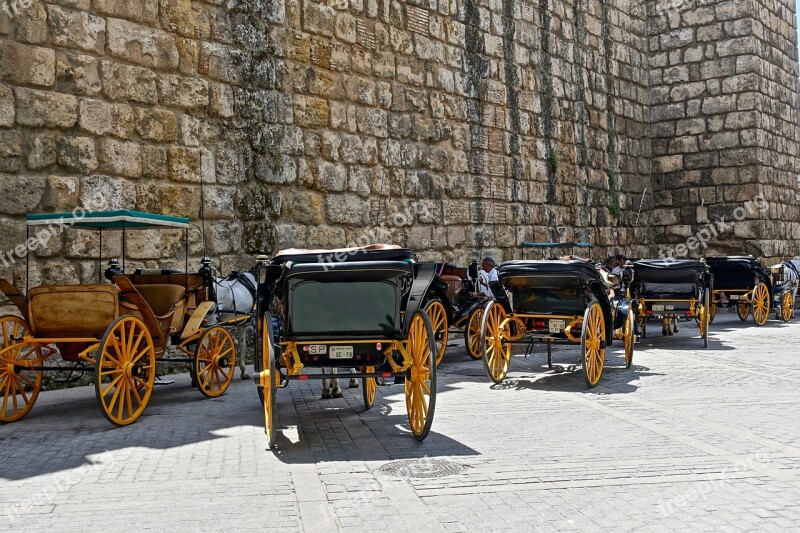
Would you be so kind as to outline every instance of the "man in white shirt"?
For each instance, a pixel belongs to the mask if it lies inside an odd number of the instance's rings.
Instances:
[[[489,286],[490,283],[499,280],[495,261],[490,257],[485,257],[482,262],[482,270],[479,274],[479,281],[480,293],[473,293],[473,296],[478,296],[482,294],[489,297],[493,297],[493,294]]]

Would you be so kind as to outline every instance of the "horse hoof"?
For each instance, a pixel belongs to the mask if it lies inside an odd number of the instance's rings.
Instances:
[[[321,396],[321,399],[331,399],[332,397],[331,393],[329,392],[327,393],[323,392]]]
[[[247,380],[251,379],[251,376],[249,374],[245,373],[241,375],[241,379],[243,380]]]
[[[334,399],[343,398],[343,395],[341,391],[338,392],[333,394],[332,396]]]
[[[359,386],[357,382],[353,381],[351,383],[350,381],[349,388],[351,389],[355,389],[359,388]]]
[[[662,336],[666,336],[668,335],[668,331],[666,329],[662,329]]]

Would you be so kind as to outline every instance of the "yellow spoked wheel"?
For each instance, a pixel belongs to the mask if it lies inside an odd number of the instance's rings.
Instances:
[[[701,336],[703,340],[704,348],[708,346],[708,338],[711,320],[709,309],[711,309],[710,298],[707,290],[704,299],[704,303],[700,307],[698,313],[698,322]]]
[[[710,307],[709,322],[709,324],[713,323],[717,310],[717,305],[716,303],[712,303]]]
[[[193,366],[198,388],[203,395],[212,398],[221,396],[227,389],[233,380],[236,358],[235,344],[231,334],[224,328],[220,326],[214,326],[204,331],[197,344]]]
[[[788,322],[792,317],[793,313],[794,303],[792,295],[790,291],[785,291],[781,299],[781,318],[784,322]]]
[[[262,370],[259,374],[260,378],[260,392],[265,418],[265,430],[269,448],[274,448],[276,436],[276,394],[279,377],[276,367],[271,317],[269,313],[265,313],[262,319],[261,329],[262,341],[261,349],[262,365]]]
[[[432,424],[435,409],[436,393],[436,366],[435,361],[436,355],[433,330],[430,320],[425,312],[417,310],[410,321],[406,347],[412,360],[412,364],[405,382],[405,394],[409,423],[413,434],[419,440],[425,439],[429,434]]]
[[[373,406],[377,388],[377,380],[373,377],[364,377],[362,380],[363,397],[365,409],[369,410]],[[376,370],[374,366],[364,367],[364,371],[368,373],[374,373]]]
[[[746,321],[750,314],[750,305],[746,302],[739,302],[737,305],[737,315],[741,321]]]
[[[446,310],[443,304],[437,299],[433,299],[425,306],[425,310],[430,320],[433,329],[436,348],[436,364],[439,365],[443,359],[447,345],[448,333],[449,327]]]
[[[0,395],[2,395],[2,407],[0,411],[0,422],[14,422],[24,417],[32,408],[41,389],[42,379],[42,371],[29,369],[33,367],[41,367],[43,360],[41,353],[41,349],[23,345],[22,341],[24,337],[30,335],[30,329],[26,322],[17,316],[7,315],[0,318],[1,335],[0,360]]]
[[[465,343],[467,347],[468,353],[471,358],[477,360],[481,359],[482,355],[481,346],[481,327],[483,312],[483,308],[478,308],[471,313],[465,331]]]
[[[503,306],[493,301],[486,305],[482,321],[481,336],[481,346],[483,361],[488,377],[496,384],[502,382],[508,372],[511,353],[511,345],[507,338],[506,328],[509,322],[507,313]]]
[[[635,318],[633,312],[629,312],[623,328],[623,334],[625,357],[625,364],[626,368],[630,368],[632,364],[632,360],[635,346],[635,336],[634,332],[635,328]]]
[[[117,426],[129,425],[137,420],[146,408],[152,393],[155,375],[156,360],[153,340],[143,321],[136,317],[125,315],[117,319],[107,330],[97,350],[95,385],[96,396],[106,419]]]
[[[769,290],[766,284],[762,282],[757,285],[753,290],[751,303],[753,316],[755,323],[759,326],[765,325],[769,317],[770,307],[770,297]]]
[[[581,340],[582,364],[586,383],[590,388],[596,386],[599,381],[603,371],[606,343],[606,330],[605,321],[602,309],[599,303],[594,302],[585,310]]]

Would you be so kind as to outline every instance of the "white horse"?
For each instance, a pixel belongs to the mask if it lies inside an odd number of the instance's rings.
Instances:
[[[321,399],[342,398],[343,396],[340,386],[339,378],[335,377],[323,378],[322,383],[323,383],[323,387]],[[348,389],[358,388],[358,382],[356,378],[350,378]],[[332,376],[336,376],[337,372],[337,367],[327,368]],[[327,375],[326,368],[322,368],[322,373]]]
[[[254,308],[256,293],[256,280],[253,274],[248,272],[233,271],[227,278],[214,278],[213,288],[216,298],[216,311],[212,316],[210,324],[227,321],[250,313]],[[255,346],[255,338],[256,332],[253,321],[251,320],[238,325],[234,339],[238,354],[237,360],[242,380],[251,378],[246,370],[245,355],[251,352]]]

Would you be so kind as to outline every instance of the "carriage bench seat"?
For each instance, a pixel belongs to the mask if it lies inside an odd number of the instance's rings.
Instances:
[[[100,338],[119,315],[119,299],[120,289],[115,285],[104,283],[98,284],[64,285],[44,285],[30,289],[28,296],[28,306],[31,329],[36,336],[53,338],[90,337]]]
[[[186,289],[183,285],[165,284],[135,285],[136,290],[149,307],[149,310],[141,310],[131,298],[121,303],[122,312],[142,318],[153,336],[163,339],[172,334],[182,329],[186,299]],[[152,320],[144,315],[148,311],[152,313]]]

